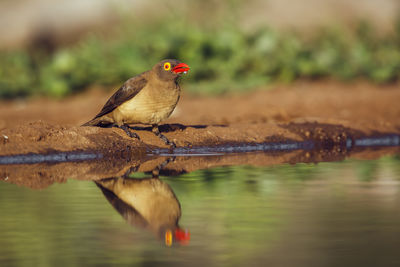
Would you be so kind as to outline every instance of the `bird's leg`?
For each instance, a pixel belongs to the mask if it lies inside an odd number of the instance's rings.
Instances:
[[[169,141],[167,137],[162,134],[161,133],[159,130],[158,125],[153,125],[152,130],[153,133],[157,136],[164,141],[164,143],[168,145],[172,148],[176,148],[176,144],[173,142]]]
[[[124,125],[120,126],[115,126],[122,129],[129,137],[134,138],[138,138],[136,139],[140,140],[140,138],[136,133],[132,132],[130,128],[128,126]]]
[[[163,162],[159,165],[153,170],[152,171],[152,178],[159,178],[159,172],[167,165],[171,162],[174,162],[176,158],[175,156],[173,157],[169,157]]]
[[[124,178],[129,178],[129,175],[135,172],[137,172],[138,168],[139,170],[140,165],[135,165],[137,166],[133,166],[128,169],[122,176]]]

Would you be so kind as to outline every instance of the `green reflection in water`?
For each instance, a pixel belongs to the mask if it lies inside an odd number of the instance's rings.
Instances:
[[[221,264],[242,266],[248,264],[292,264],[298,266],[347,264],[361,266],[373,261],[389,266],[400,261],[396,247],[400,246],[400,205],[399,182],[400,176],[399,157],[387,157],[373,161],[348,161],[337,163],[303,164],[256,168],[247,166],[225,167],[199,171],[175,177],[161,177],[163,181],[170,185],[180,202],[182,209],[180,224],[191,231],[191,240],[189,246],[176,246],[168,248],[150,232],[130,226],[107,201],[99,189],[93,182],[71,180],[64,184],[56,184],[42,190],[33,190],[2,182],[0,184],[0,266],[59,266],[133,264],[147,265],[157,263],[177,266],[195,262],[195,265],[210,265]]]

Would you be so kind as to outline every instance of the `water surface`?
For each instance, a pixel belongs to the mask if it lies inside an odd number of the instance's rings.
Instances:
[[[157,211],[122,206],[118,196],[106,198],[103,185],[92,181],[70,180],[38,190],[11,184],[6,181],[0,182],[0,266],[103,266],[119,264],[149,266],[153,264],[170,266],[236,266],[400,266],[400,226],[400,161],[398,157],[384,157],[377,160],[364,161],[352,160],[331,163],[284,165],[268,167],[235,166],[201,170],[173,177],[160,177],[163,186],[175,196],[169,199],[181,205],[181,216],[176,225],[184,231],[190,232],[190,241],[180,242],[175,239],[171,246],[165,242],[164,229],[159,233],[153,223],[144,224],[142,213],[153,213]],[[138,187],[134,182],[113,178],[107,181]],[[151,174],[135,173],[129,179],[151,178]]]

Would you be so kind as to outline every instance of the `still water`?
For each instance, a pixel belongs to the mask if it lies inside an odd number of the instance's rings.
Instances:
[[[283,165],[268,167],[235,166],[196,171],[178,176],[151,179],[151,174],[135,173],[128,178],[110,178],[99,182],[71,180],[42,189],[33,189],[0,181],[0,266],[107,266],[111,265],[148,266],[160,265],[165,266],[256,266],[400,266],[400,157],[384,157],[375,161],[348,160],[334,163]]]

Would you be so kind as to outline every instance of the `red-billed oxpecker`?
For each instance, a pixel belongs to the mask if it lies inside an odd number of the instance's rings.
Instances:
[[[169,117],[175,108],[180,96],[180,87],[178,83],[178,77],[190,70],[189,66],[174,59],[166,59],[158,63],[150,70],[142,73],[127,80],[120,89],[115,92],[106,103],[100,112],[91,120],[82,126],[97,126],[106,127],[115,126],[121,128],[131,137],[139,138],[136,134],[132,132],[128,125],[133,124],[145,124],[152,125],[152,131],[168,145],[175,148],[175,144],[171,142],[163,135],[159,131],[158,124]]]

